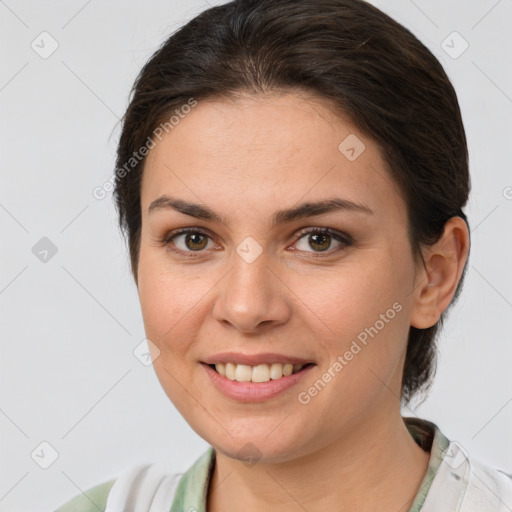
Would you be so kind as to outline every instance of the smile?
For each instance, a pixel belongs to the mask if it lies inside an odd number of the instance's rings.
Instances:
[[[211,364],[203,363],[199,365],[204,369],[210,381],[216,390],[226,397],[241,402],[260,402],[278,397],[282,393],[299,384],[316,365],[314,363],[298,364],[284,363],[260,364],[253,366],[241,364],[237,365],[233,363],[219,363]],[[270,375],[273,370],[274,378]],[[224,376],[219,372],[224,371]]]
[[[299,372],[307,364],[295,364],[287,363],[283,364],[279,363],[261,364],[253,366],[250,365],[229,363],[220,363],[208,365],[222,376],[232,381],[262,383],[283,378]]]

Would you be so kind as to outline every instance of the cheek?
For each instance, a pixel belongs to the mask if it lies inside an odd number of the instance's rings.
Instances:
[[[187,355],[196,333],[195,307],[199,302],[202,294],[199,286],[194,286],[189,277],[184,277],[181,273],[169,271],[165,259],[151,250],[141,249],[139,261],[139,280],[138,291],[146,337],[158,348],[152,348],[153,368],[166,394],[186,419],[194,407],[182,389],[189,387],[190,372]]]
[[[333,387],[343,391],[336,400],[345,401],[347,394],[367,400],[378,392],[397,370],[397,365],[404,351],[409,326],[408,315],[408,284],[410,269],[406,261],[393,262],[396,255],[390,250],[380,249],[366,253],[365,258],[339,267],[337,271],[313,280],[309,279],[297,280],[292,286],[307,307],[303,310],[310,322],[307,331],[317,335],[318,346],[322,347],[325,357],[321,371],[335,373],[338,377]],[[337,360],[339,365],[333,366]]]
[[[331,335],[346,340],[356,335],[363,329],[372,325],[397,302],[401,304],[404,300],[408,270],[405,262],[398,264],[393,263],[393,255],[383,247],[375,250],[369,250],[360,258],[348,259],[336,268],[329,269],[314,276],[297,276],[290,281],[290,286],[305,305],[316,315],[311,320],[322,325],[324,329],[329,328]]]
[[[159,348],[167,350],[171,348],[170,340],[174,339],[179,340],[183,339],[180,333],[194,319],[194,307],[200,300],[203,291],[199,283],[195,283],[195,279],[191,279],[182,274],[168,269],[163,258],[151,251],[141,249],[139,264],[139,275],[138,292],[146,334]],[[179,349],[179,345],[172,343],[173,349]]]

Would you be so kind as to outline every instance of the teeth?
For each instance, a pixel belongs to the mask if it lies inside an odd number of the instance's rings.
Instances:
[[[251,380],[252,374],[252,369],[250,366],[244,365],[236,365],[235,374],[235,380],[239,381],[240,382],[248,382]]]
[[[266,382],[270,380],[270,367],[266,364],[260,364],[252,368],[251,375],[251,380],[254,382]]]
[[[235,380],[235,375],[236,365],[231,363],[226,363],[225,368],[225,377],[231,380]]]
[[[220,364],[216,364],[215,367],[218,373],[223,376],[226,376],[226,365],[223,363],[218,363]]]
[[[254,366],[230,363],[219,363],[215,365],[216,371],[221,375],[231,380],[235,380],[241,382],[266,382],[272,379],[273,380],[288,376],[300,370],[305,365],[301,364],[289,364],[273,363],[270,365],[266,364],[262,364]]]
[[[273,379],[277,379],[282,377],[283,375],[283,365],[278,363],[275,363],[270,365],[270,378]]]

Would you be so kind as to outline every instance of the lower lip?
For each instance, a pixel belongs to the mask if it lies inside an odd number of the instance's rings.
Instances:
[[[307,375],[314,365],[307,366],[294,374],[265,382],[259,383],[233,381],[221,375],[205,363],[200,363],[217,389],[227,397],[243,402],[259,402],[273,398],[297,384]]]

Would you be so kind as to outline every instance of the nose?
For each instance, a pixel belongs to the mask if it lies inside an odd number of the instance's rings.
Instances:
[[[289,319],[291,310],[288,290],[276,271],[269,266],[264,254],[260,255],[257,259],[249,263],[237,254],[233,255],[233,268],[222,282],[213,310],[214,318],[225,325],[229,325],[245,333],[253,333],[285,323]]]

